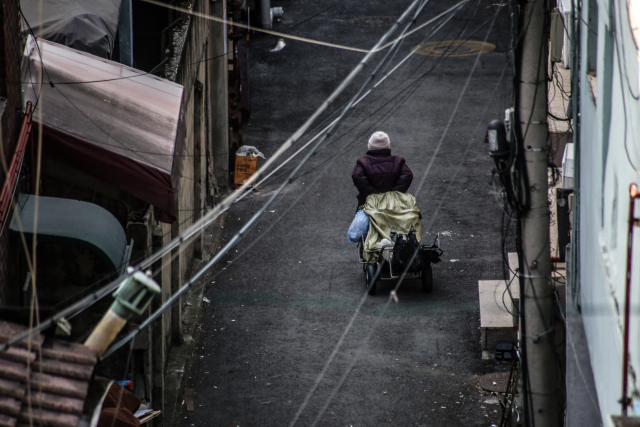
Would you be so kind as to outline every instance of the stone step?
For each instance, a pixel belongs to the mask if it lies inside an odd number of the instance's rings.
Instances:
[[[481,343],[482,350],[493,351],[495,342],[500,341],[516,342],[516,325],[517,319],[514,323],[513,308],[507,289],[507,282],[503,280],[483,280],[478,282],[480,313]]]

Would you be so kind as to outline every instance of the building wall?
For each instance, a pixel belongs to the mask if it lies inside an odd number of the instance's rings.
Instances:
[[[0,9],[0,97],[7,98],[6,112],[2,124],[2,141],[5,158],[10,158],[17,142],[17,135],[19,124],[19,110],[21,110],[21,87],[20,83],[21,76],[20,72],[22,52],[22,45],[20,35],[19,0],[3,0]]]
[[[219,71],[222,63],[226,67],[225,57],[211,61],[212,55],[223,50],[224,36],[223,26],[208,20],[191,16],[188,24],[175,27],[173,40],[184,40],[183,47],[173,45],[173,54],[180,56],[178,68],[172,65],[164,76],[184,86],[182,115],[187,128],[183,166],[179,179],[180,185],[176,192],[177,220],[171,225],[161,224],[158,233],[163,245],[182,233],[205,213],[207,207],[212,205],[214,192],[219,190],[221,180],[226,187],[227,159],[216,161],[216,153],[223,153],[226,157],[228,150],[228,128],[226,88],[227,84],[227,73]],[[177,304],[171,310],[164,313],[161,321],[153,325],[153,393],[153,400],[166,405],[164,375],[171,346],[182,344],[181,304]],[[157,279],[162,288],[162,301],[157,301],[157,307],[183,286],[192,273],[191,267],[195,258],[202,256],[202,239],[198,238],[191,244],[177,248],[156,264],[161,271]],[[223,17],[226,5],[225,1],[194,0],[177,4],[181,7],[192,7],[194,11]],[[167,64],[177,63],[176,58],[172,58]],[[224,169],[219,171],[220,164],[224,165]],[[171,19],[177,19],[179,14]]]
[[[640,164],[639,103],[631,96],[638,93],[638,61],[628,22],[625,1],[598,0],[596,8],[583,1],[581,26],[580,103],[580,119],[581,125],[579,146],[580,178],[579,182],[580,204],[580,227],[579,246],[580,268],[580,303],[603,424],[609,425],[609,415],[621,413],[622,366],[623,317],[626,265],[626,251],[629,204],[629,187],[631,183],[640,184],[640,176],[636,171]],[[632,369],[640,373],[640,312],[638,303],[640,296],[640,272],[637,254],[640,249],[640,230],[636,230],[633,278],[630,352]],[[595,51],[597,59],[595,97],[589,81],[593,66],[588,63]],[[630,392],[640,389],[640,378],[633,382],[630,376]],[[598,14],[596,35],[595,36],[594,13]]]
[[[216,187],[224,189],[228,187],[229,171],[229,131],[228,108],[228,65],[226,53],[226,32],[224,24],[213,22],[211,24],[212,40],[221,40],[225,43],[215,42],[210,43],[210,50],[209,57],[212,58],[210,67],[211,85],[208,93],[211,99],[211,127],[210,131],[211,137],[211,155],[213,159],[213,175]],[[227,2],[224,0],[211,3],[211,13],[220,18],[227,18]]]
[[[0,108],[0,138],[1,150],[0,154],[4,157],[5,163],[9,162],[14,153],[21,123],[19,112],[21,105],[20,65],[21,61],[22,45],[20,37],[19,0],[3,0],[0,6],[0,97],[5,99]],[[10,238],[10,234],[6,227],[0,234],[0,306],[16,301],[10,301],[10,288],[16,277],[14,267],[17,263],[17,255],[21,249],[17,241]],[[0,185],[4,185],[5,177],[4,168],[0,168]],[[12,217],[9,212],[5,221],[10,222]]]

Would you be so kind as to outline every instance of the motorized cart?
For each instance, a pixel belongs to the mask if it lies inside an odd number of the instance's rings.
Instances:
[[[404,271],[394,271],[391,260],[393,256],[394,244],[387,244],[365,252],[371,255],[376,254],[376,261],[365,261],[360,257],[360,262],[363,266],[365,277],[365,287],[372,296],[376,291],[376,283],[379,281],[398,280],[402,275]],[[439,262],[443,252],[439,245],[439,237],[436,237],[432,245],[421,244],[417,255],[420,259],[421,268],[417,271],[412,272],[406,271],[403,281],[404,280],[421,278],[422,287],[424,292],[431,292],[433,285],[432,263]]]
[[[440,246],[439,235],[435,238],[432,244],[421,244],[420,239],[421,232],[420,223],[421,215],[416,204],[415,199],[412,195],[393,191],[380,194],[375,194],[368,196],[364,209],[370,221],[369,230],[366,236],[363,236],[359,245],[359,256],[365,275],[365,285],[370,295],[375,294],[377,281],[396,280],[421,279],[422,287],[425,292],[431,292],[433,285],[432,264],[439,262],[443,252]],[[407,242],[413,240],[413,247],[407,252]]]

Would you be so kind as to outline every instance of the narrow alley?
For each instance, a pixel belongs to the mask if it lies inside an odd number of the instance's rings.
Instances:
[[[453,10],[454,2],[430,0],[414,25],[437,19],[406,38],[383,72],[389,76],[358,103],[318,152],[301,169],[292,183],[217,267],[206,285],[205,298],[185,383],[194,410],[183,407],[178,419],[180,426],[489,426],[500,421],[500,406],[487,403],[477,384],[482,374],[510,369],[507,363],[481,359],[477,280],[502,278],[501,239],[502,207],[491,181],[492,160],[484,143],[487,122],[504,116],[504,109],[511,105],[508,7],[485,0],[469,0]],[[441,262],[433,266],[434,287],[431,293],[424,293],[419,280],[402,282],[395,301],[389,296],[395,282],[379,282],[377,294],[368,296],[356,246],[347,242],[346,233],[358,203],[351,176],[356,160],[366,153],[368,136],[378,130],[389,133],[392,153],[404,157],[415,175],[409,192],[415,196],[422,214],[422,237],[425,242],[439,238],[444,253]],[[244,144],[257,147],[267,158],[301,125],[363,57],[364,53],[252,33],[250,39],[251,117],[243,123]],[[366,2],[337,1],[333,3],[282,0],[283,18],[274,21],[274,30],[344,46],[369,50],[411,2],[406,0],[391,3],[378,0]],[[269,198],[307,151],[303,152],[227,211],[220,246],[234,235]],[[380,52],[332,106],[314,128],[293,147],[300,147],[335,117],[334,112],[353,95],[383,57]],[[435,50],[429,41],[461,41]]]

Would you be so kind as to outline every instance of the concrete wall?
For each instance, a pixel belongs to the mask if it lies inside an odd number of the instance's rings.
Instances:
[[[628,22],[626,5],[624,1],[597,0],[583,3],[581,28],[580,103],[579,180],[580,208],[579,262],[580,302],[582,315],[603,423],[609,425],[609,415],[620,414],[622,359],[622,333],[626,263],[627,226],[629,206],[629,184],[634,183],[640,184],[640,176],[637,172],[640,162],[639,104],[632,95],[638,95],[638,61]],[[640,372],[640,314],[638,303],[640,296],[640,274],[637,254],[640,249],[640,230],[636,230],[633,278],[630,355],[633,371]],[[636,380],[630,377],[630,392],[640,389],[640,377]],[[589,62],[589,53],[595,54],[597,63],[595,72]],[[593,21],[597,12],[597,30]]]
[[[213,203],[214,192],[226,189],[227,178],[228,126],[226,89],[227,85],[226,68],[221,72],[222,64],[226,67],[225,57],[212,59],[224,50],[224,35],[223,26],[208,20],[191,16],[188,24],[175,28],[173,40],[185,40],[182,46],[173,46],[173,54],[179,56],[179,61],[174,57],[169,63],[181,64],[165,76],[184,86],[182,115],[186,126],[186,143],[179,187],[176,192],[177,220],[173,225],[159,224],[157,232],[157,246],[164,245],[184,231],[202,216]],[[153,338],[153,393],[154,407],[169,405],[168,399],[175,394],[174,385],[165,383],[165,374],[170,347],[182,344],[183,332],[181,324],[182,306],[178,304],[162,316],[162,320],[154,325],[152,330]],[[198,238],[191,244],[177,248],[158,262],[156,268],[162,270],[157,279],[162,288],[162,298],[154,304],[158,307],[184,285],[192,273],[191,269],[194,259],[202,256],[202,239]],[[192,6],[194,11],[224,17],[226,1],[197,0],[179,3],[179,7]]]

